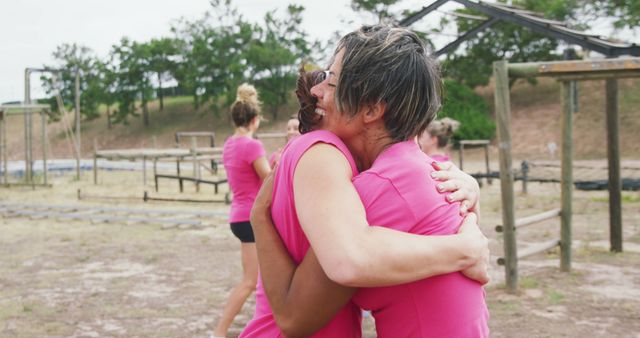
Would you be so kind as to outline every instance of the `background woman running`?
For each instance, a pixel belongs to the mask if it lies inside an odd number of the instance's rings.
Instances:
[[[230,226],[233,233],[241,242],[241,257],[243,272],[242,280],[234,287],[230,294],[221,316],[214,330],[214,337],[225,337],[234,317],[238,314],[246,300],[256,288],[258,267],[254,235],[250,221],[250,211],[263,179],[271,172],[262,143],[252,137],[260,125],[260,104],[255,86],[243,84],[238,87],[236,100],[231,107],[231,116],[235,127],[234,134],[225,141],[223,152],[223,162],[227,175],[229,185],[233,195],[230,213]]]

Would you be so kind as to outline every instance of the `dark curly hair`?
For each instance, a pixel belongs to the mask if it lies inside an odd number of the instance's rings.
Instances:
[[[317,100],[317,98],[311,94],[311,88],[323,81],[325,77],[325,73],[321,70],[307,71],[304,70],[304,66],[301,66],[299,72],[299,76],[297,80],[297,85],[295,93],[298,99],[300,106],[299,111],[298,109],[299,130],[301,134],[314,130],[322,118],[323,117],[315,112]]]

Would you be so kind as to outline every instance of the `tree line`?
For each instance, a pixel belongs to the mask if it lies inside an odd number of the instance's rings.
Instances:
[[[60,70],[55,77],[43,76],[42,80],[46,92],[51,96],[48,100],[54,112],[59,113],[55,96],[58,92],[69,109],[74,101],[75,75],[79,70],[81,77],[80,110],[84,119],[91,119],[99,116],[99,105],[107,106],[108,123],[127,123],[128,119],[141,115],[145,126],[150,125],[149,102],[157,98],[160,110],[164,110],[164,97],[163,84],[174,83],[182,94],[190,96],[196,110],[208,102],[213,113],[218,114],[235,99],[235,90],[241,82],[250,81],[259,89],[265,108],[276,119],[279,107],[287,101],[294,86],[299,64],[310,60],[311,51],[315,44],[301,27],[303,6],[288,5],[284,17],[278,18],[274,11],[266,13],[262,23],[252,23],[245,19],[232,4],[230,0],[211,0],[211,9],[200,18],[192,21],[182,19],[171,27],[171,36],[156,38],[143,42],[134,41],[125,37],[112,46],[106,57],[100,57],[87,47],[73,43],[63,44],[57,47],[53,54],[54,63],[44,67]]]
[[[50,95],[60,92],[64,102],[73,103],[75,72],[81,73],[81,111],[83,118],[91,119],[99,115],[98,106],[106,106],[109,123],[127,123],[128,119],[141,113],[145,126],[150,124],[149,102],[158,98],[160,111],[164,108],[163,85],[169,83],[176,84],[181,94],[190,96],[195,109],[209,103],[212,113],[219,114],[235,97],[235,89],[240,82],[249,81],[257,86],[267,112],[277,119],[278,108],[288,100],[295,84],[298,68],[302,62],[313,62],[312,55],[324,55],[338,35],[326,42],[311,41],[302,26],[303,6],[289,5],[283,18],[277,17],[274,11],[266,13],[262,22],[257,23],[246,21],[229,0],[211,0],[211,10],[198,20],[180,20],[171,27],[171,36],[156,38],[143,42],[133,41],[125,37],[112,46],[106,57],[98,57],[86,46],[75,44],[62,44],[53,53],[54,64],[45,66],[61,70],[56,81],[50,77],[42,78],[45,89]],[[543,61],[561,58],[560,42],[513,24],[501,22],[472,38],[442,60],[443,72],[446,77],[471,88],[489,83],[492,61],[504,59],[514,62]],[[637,28],[640,23],[640,0],[615,1],[593,0],[510,0],[509,4],[542,13],[546,18],[570,22],[573,28],[585,30],[595,18],[608,17],[615,28]],[[404,0],[351,0],[351,7],[355,12],[369,15],[369,21],[396,22],[421,8],[404,8]],[[477,24],[473,19],[481,14],[465,8],[455,10],[460,16],[445,16],[425,31],[420,31],[420,26],[411,27],[428,41],[452,26],[461,34]],[[55,113],[59,110],[55,98],[51,97],[50,102]],[[368,20],[361,16],[359,24]]]

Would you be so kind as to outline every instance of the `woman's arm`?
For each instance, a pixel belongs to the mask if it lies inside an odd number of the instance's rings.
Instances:
[[[354,187],[351,183],[351,169],[346,159],[335,147],[320,143],[310,148],[299,161],[294,176],[294,195],[296,208],[301,225],[317,256],[319,263],[330,279],[340,284],[358,287],[382,286],[400,284],[442,274],[463,270],[477,263],[482,265],[486,255],[487,240],[481,232],[468,231],[457,235],[443,236],[422,236],[401,232],[381,227],[368,225],[364,208]]]
[[[299,266],[292,260],[282,242],[272,222],[269,210],[272,191],[273,175],[269,175],[265,180],[252,209],[251,220],[256,240],[256,245],[263,286],[273,312],[277,324],[287,337],[309,336],[326,325],[333,317],[349,300],[356,289],[340,285],[330,280],[324,272],[311,247]]]
[[[325,326],[333,317],[349,300],[356,289],[337,284],[328,278],[311,248],[299,266],[291,259],[273,225],[269,211],[272,193],[273,173],[265,181],[257,197],[252,210],[251,220],[256,238],[258,257],[263,285],[277,323],[286,336],[308,336]],[[467,240],[474,239],[486,240],[478,228],[474,215],[465,219],[461,228],[461,232],[466,232]],[[488,281],[486,270],[485,260],[480,259],[478,263],[466,269],[468,277],[484,282]],[[485,253],[488,258],[488,247]],[[420,262],[426,266],[428,262]],[[424,236],[409,235],[419,237]]]
[[[266,156],[260,156],[260,157],[255,160],[254,160],[252,164],[254,169],[260,178],[262,180],[263,180],[268,176],[271,171],[271,168],[266,158]]]

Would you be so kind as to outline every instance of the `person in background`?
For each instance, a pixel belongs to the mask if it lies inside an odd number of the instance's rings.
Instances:
[[[294,138],[300,135],[299,127],[300,123],[297,116],[293,116],[287,121],[286,130],[286,143],[290,142]],[[281,147],[272,154],[269,159],[269,163],[272,168],[279,162],[282,153],[283,147]]]
[[[435,120],[430,123],[428,127],[418,138],[418,143],[422,151],[434,160],[438,162],[446,162],[450,161],[450,157],[448,154],[448,142],[451,137],[460,126],[460,122],[450,118],[445,117],[445,118],[439,120]]]
[[[231,108],[231,116],[235,127],[233,135],[226,140],[223,149],[223,164],[226,171],[229,185],[233,195],[229,219],[231,231],[241,241],[241,260],[243,272],[242,280],[232,289],[221,316],[214,330],[213,337],[226,337],[228,329],[234,318],[238,314],[246,300],[256,288],[258,272],[257,256],[254,236],[250,220],[250,211],[263,180],[270,172],[270,167],[267,161],[264,148],[261,142],[252,138],[260,124],[260,103],[255,87],[246,83],[239,86],[237,90],[237,97]]]

